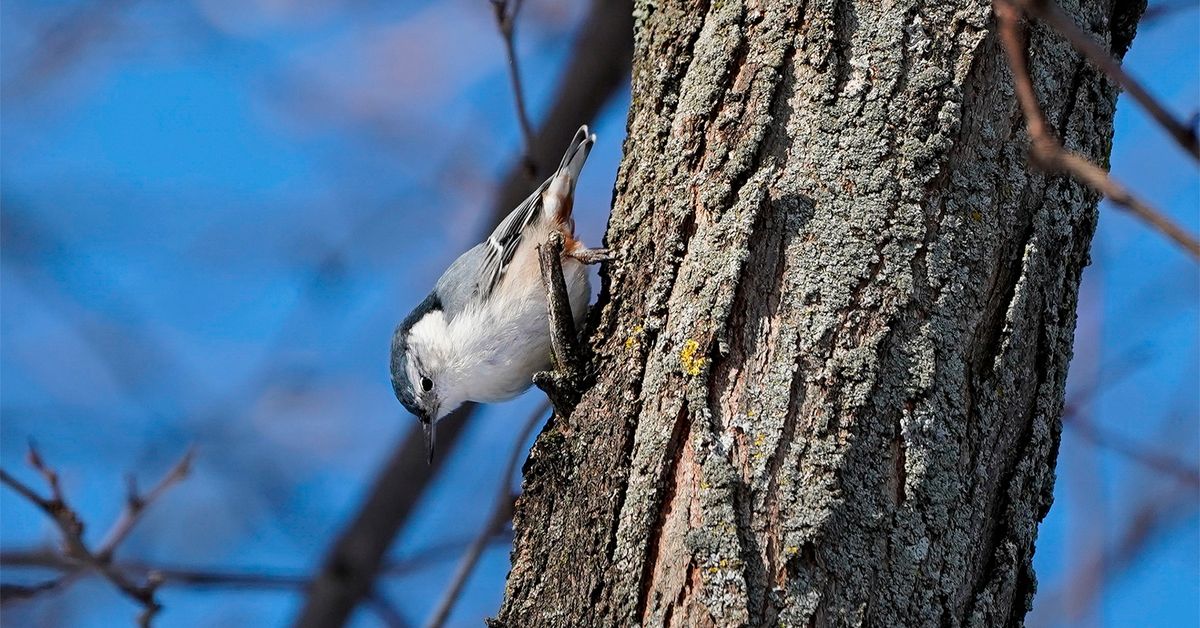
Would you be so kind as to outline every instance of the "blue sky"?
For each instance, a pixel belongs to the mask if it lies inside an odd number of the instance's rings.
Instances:
[[[392,326],[452,258],[484,232],[491,193],[520,144],[500,47],[487,3],[460,1],[415,4],[200,0],[190,3],[133,3],[106,18],[72,61],[34,78],[22,76],[40,28],[72,10],[73,2],[0,4],[3,83],[2,165],[4,264],[0,268],[0,457],[5,468],[17,469],[29,435],[63,474],[66,490],[98,534],[119,509],[123,474],[134,469],[146,485],[192,442],[199,447],[198,471],[157,505],[125,547],[127,556],[187,565],[237,566],[307,574],[408,421],[387,384],[386,349]],[[1197,465],[1200,276],[1192,259],[1106,203],[1085,280],[1070,391],[1087,399],[1082,416],[1105,430]],[[1114,544],[1142,500],[1180,500],[1185,504],[1108,584],[1079,624],[1200,626],[1200,528],[1195,495],[1179,497],[1181,485],[1089,443],[1067,426],[1054,507],[1041,529],[1036,562],[1043,588],[1030,622],[1055,615],[1041,606],[1062,598],[1091,551]],[[413,555],[434,542],[470,538],[481,524],[518,425],[540,400],[535,393],[483,411],[394,547],[396,558]],[[1113,174],[1194,232],[1200,231],[1197,169],[1124,97],[1118,107]],[[1182,116],[1200,110],[1200,41],[1196,10],[1184,10],[1142,28],[1126,64]],[[544,110],[583,7],[528,0],[517,39],[534,119]],[[169,626],[278,624],[292,615],[299,598],[288,593],[169,590],[163,592]],[[577,219],[585,241],[600,242],[620,151],[628,94],[623,94],[594,123],[600,138],[581,183]],[[6,622],[105,627],[135,610],[102,583],[87,580],[48,603],[25,604],[5,612]],[[453,550],[416,570],[386,579],[385,589],[409,621],[421,621],[446,583],[459,556]],[[473,625],[499,605],[509,548],[501,541],[488,550],[450,624]],[[54,532],[40,515],[7,492],[0,494],[0,541],[7,548],[47,542]],[[379,625],[371,614],[358,613],[355,625]]]

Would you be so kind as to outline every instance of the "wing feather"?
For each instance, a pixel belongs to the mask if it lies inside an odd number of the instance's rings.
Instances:
[[[556,172],[536,189],[502,221],[486,241],[486,254],[479,270],[478,295],[485,300],[499,283],[519,246],[526,229],[543,219],[543,194],[559,175],[567,175],[572,194],[577,179],[595,138],[585,124],[576,133],[562,159]]]
[[[517,249],[527,228],[538,221],[542,216],[542,194],[550,181],[546,181],[541,185],[506,217],[486,240],[487,249],[480,271],[479,293],[482,298],[487,298],[503,276]]]

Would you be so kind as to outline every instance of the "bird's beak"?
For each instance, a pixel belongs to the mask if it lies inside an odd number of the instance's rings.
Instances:
[[[427,446],[427,464],[432,464],[436,441],[436,422],[432,420],[424,420],[422,424]]]

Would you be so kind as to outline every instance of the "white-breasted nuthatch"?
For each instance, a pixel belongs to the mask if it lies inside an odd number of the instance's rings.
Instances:
[[[534,373],[550,368],[551,346],[546,297],[538,262],[537,249],[554,230],[562,233],[564,244],[562,267],[571,309],[577,325],[582,324],[590,294],[588,272],[582,259],[595,259],[601,251],[588,249],[574,238],[573,197],[578,177],[595,139],[585,124],[577,132],[556,171],[506,217],[488,238],[457,258],[437,281],[432,291],[396,328],[391,343],[391,380],[396,397],[424,426],[430,460],[434,452],[436,422],[466,401],[491,403],[511,399],[529,388]]]

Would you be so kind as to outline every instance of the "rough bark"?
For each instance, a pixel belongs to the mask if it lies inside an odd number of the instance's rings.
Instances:
[[[496,623],[508,626],[1020,625],[1036,588],[1031,562],[1038,523],[1050,508],[1066,371],[1071,355],[1077,292],[1096,218],[1097,196],[1063,176],[1038,174],[1026,164],[1027,142],[988,2],[818,0],[775,2],[657,0],[638,4],[631,111],[606,244],[616,253],[589,328],[595,382],[570,416],[557,416],[538,440],[525,469],[524,493],[517,504],[512,572]],[[1067,146],[1104,163],[1109,154],[1116,89],[1055,34],[1034,25],[1028,48],[1041,103]],[[1123,54],[1141,9],[1136,3],[1068,2],[1064,5],[1085,27]]]

